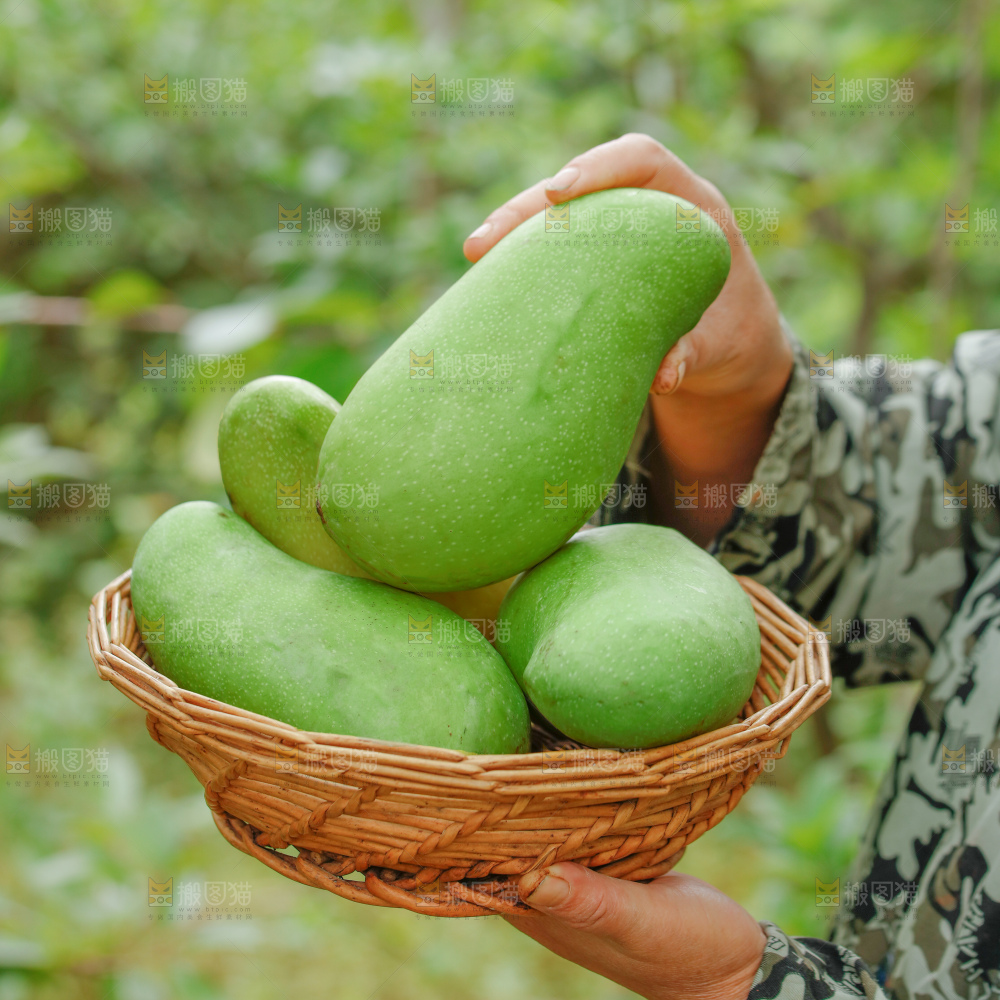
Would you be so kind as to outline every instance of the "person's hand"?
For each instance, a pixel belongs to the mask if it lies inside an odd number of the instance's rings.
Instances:
[[[698,205],[720,225],[729,240],[732,256],[730,272],[719,295],[691,331],[679,339],[664,358],[652,384],[652,411],[661,451],[651,457],[652,505],[660,523],[676,527],[698,543],[706,544],[730,518],[733,483],[748,483],[772,429],[793,366],[793,353],[781,329],[776,303],[735,223],[731,209],[718,189],[650,136],[630,133],[575,157],[553,177],[539,182],[498,207],[467,239],[462,250],[473,263],[515,227],[551,202],[560,203],[594,191],[616,187],[639,187],[666,191]],[[721,485],[725,502],[675,510],[673,480],[705,489]]]
[[[631,883],[592,872],[579,864],[562,862],[540,872],[522,876],[519,889],[536,912],[504,919],[558,955],[599,974],[651,1000],[746,1000],[767,943],[765,934],[749,912],[709,884],[694,877],[672,872],[647,884]]]

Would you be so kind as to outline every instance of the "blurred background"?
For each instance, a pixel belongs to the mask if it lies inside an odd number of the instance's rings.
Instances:
[[[959,331],[1000,325],[997,218],[1000,201],[1000,11],[982,0],[869,4],[854,0],[659,3],[445,2],[192,2],[5,0],[0,5],[0,183],[11,226],[0,244],[0,464],[9,499],[0,519],[0,726],[8,750],[0,814],[0,998],[135,1000],[338,996],[368,998],[618,998],[632,995],[551,955],[498,919],[443,920],[361,906],[291,883],[228,846],[214,829],[199,786],[182,761],[149,740],[141,711],[97,678],[83,639],[89,597],[129,565],[140,536],[165,508],[193,498],[225,502],[215,450],[218,416],[233,390],[270,372],[306,377],[342,401],[365,368],[467,267],[460,244],[492,208],[591,146],[634,130],[651,133],[724,191],[794,330],[818,354],[944,358]],[[816,881],[842,880],[915,691],[897,685],[838,694],[724,823],[690,848],[681,865],[793,933],[825,936],[830,906],[817,905]]]

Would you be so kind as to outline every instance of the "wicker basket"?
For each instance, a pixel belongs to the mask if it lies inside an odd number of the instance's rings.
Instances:
[[[752,601],[762,634],[762,663],[751,698],[733,724],[674,745],[639,751],[587,750],[535,722],[532,754],[472,755],[446,749],[305,731],[180,688],[155,669],[142,642],[130,604],[130,570],[93,597],[87,638],[98,673],[147,712],[147,728],[155,740],[184,759],[205,788],[205,796],[219,830],[231,844],[289,878],[359,902],[443,916],[472,916],[525,911],[516,891],[519,876],[560,860],[572,860],[612,876],[641,882],[668,872],[687,846],[729,814],[771,757],[784,757],[792,731],[829,698],[831,684],[827,640],[764,587],[746,578],[736,577]],[[364,881],[344,877],[362,872]]]

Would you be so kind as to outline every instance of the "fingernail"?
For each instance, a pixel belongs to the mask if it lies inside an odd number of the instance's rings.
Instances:
[[[676,391],[680,386],[686,371],[686,361],[681,361],[677,369],[677,377],[675,383],[670,391]]]
[[[570,891],[569,883],[560,877],[548,873],[527,899],[528,904],[534,907],[550,908],[557,906],[566,900]]]
[[[563,191],[567,189],[575,183],[579,176],[580,172],[579,168],[573,166],[563,168],[553,177],[546,186],[546,190],[552,190]]]
[[[466,237],[469,239],[485,237],[487,235],[492,231],[493,225],[489,222],[485,222]]]

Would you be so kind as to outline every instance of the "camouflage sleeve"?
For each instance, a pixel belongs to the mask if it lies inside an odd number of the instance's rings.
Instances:
[[[863,365],[851,357],[838,361],[806,351],[786,328],[797,358],[777,423],[748,489],[741,491],[740,508],[712,547],[715,555],[733,572],[755,577],[807,616],[830,636],[833,667],[851,685],[923,678],[934,648],[973,576],[998,548],[997,484],[1000,479],[1000,422],[996,422],[1000,379],[1000,333],[980,331],[960,336],[950,365],[925,360],[911,364],[870,356]]]
[[[857,955],[834,943],[814,938],[788,936],[771,922],[761,921],[760,925],[768,937],[761,965],[753,981],[748,1000],[844,1000],[863,997],[867,1000],[887,1000],[885,994],[865,964]]]

